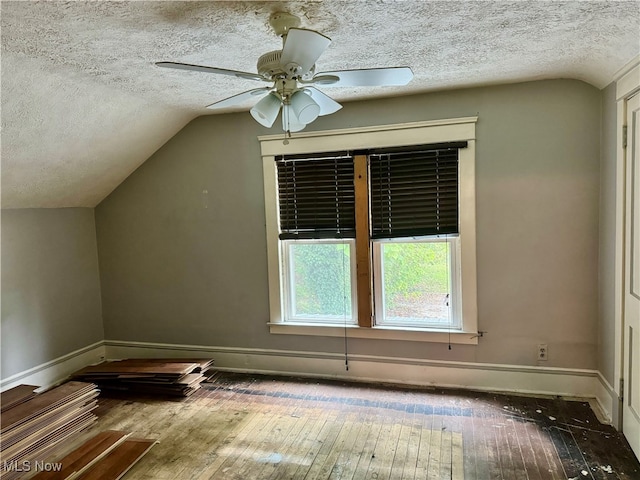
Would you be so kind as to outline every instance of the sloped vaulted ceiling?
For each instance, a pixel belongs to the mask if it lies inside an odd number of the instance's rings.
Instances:
[[[281,48],[281,40],[273,34],[267,22],[273,11],[288,11],[301,17],[303,27],[319,30],[334,41],[321,58],[320,70],[411,65],[415,79],[404,88],[332,89],[331,94],[338,101],[546,78],[576,78],[601,88],[613,80],[614,73],[640,53],[640,1],[586,1],[564,2],[520,1],[465,2],[412,0],[398,1],[359,1],[328,0],[280,2],[206,2],[104,1],[80,2],[5,1],[1,2],[2,208],[95,206],[158,148],[195,116],[214,113],[203,106],[257,85],[243,79],[161,69],[153,64],[157,61],[177,61],[254,72],[257,59],[262,53]]]

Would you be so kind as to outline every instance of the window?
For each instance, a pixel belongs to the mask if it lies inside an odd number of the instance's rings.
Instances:
[[[443,333],[460,335],[451,342],[476,344],[475,243],[475,203],[474,176],[475,118],[373,128],[299,134],[286,146],[280,136],[260,137],[264,164],[271,318],[270,327],[273,333],[340,335],[340,329],[349,328],[351,336],[434,341],[445,341]]]
[[[458,264],[458,244],[457,237],[437,237],[418,240],[399,240],[374,242],[374,268],[375,316],[377,325],[441,329],[449,328],[458,330],[462,327],[459,298],[459,288],[460,280]]]
[[[307,323],[354,323],[355,301],[354,283],[352,282],[354,265],[352,260],[353,241],[305,240],[296,241],[286,240],[283,243],[283,261],[285,265],[283,279],[285,286],[284,294],[286,309],[285,318],[290,321]]]
[[[354,257],[355,219],[354,170],[353,157],[344,152],[317,155],[285,156],[276,158],[278,197],[279,238],[281,242],[284,319],[291,322],[328,324],[341,323],[355,324],[355,306]]]

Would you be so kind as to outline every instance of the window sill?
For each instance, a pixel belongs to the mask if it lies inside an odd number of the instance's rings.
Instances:
[[[425,342],[478,345],[478,334],[474,332],[466,332],[430,329],[431,330],[379,326],[368,328],[351,325],[344,326],[303,323],[290,323],[268,323],[271,334],[307,335],[333,337],[344,337],[346,332],[347,338],[357,338]]]

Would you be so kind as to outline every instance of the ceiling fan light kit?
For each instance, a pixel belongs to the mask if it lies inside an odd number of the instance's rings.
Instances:
[[[281,99],[276,93],[272,92],[257,103],[250,111],[251,114],[256,121],[269,129],[275,121],[279,112],[281,104]]]
[[[301,130],[321,116],[331,114],[343,107],[314,86],[331,87],[385,86],[406,85],[413,78],[413,73],[409,67],[397,67],[348,70],[316,73],[316,61],[331,43],[331,39],[320,33],[313,30],[299,28],[300,18],[286,12],[277,12],[270,16],[269,23],[276,34],[283,38],[283,50],[271,51],[260,56],[257,63],[257,74],[220,68],[171,62],[157,62],[157,66],[176,69],[219,74],[272,83],[270,87],[255,88],[210,104],[207,108],[216,109],[237,105],[257,96],[264,96],[250,111],[253,118],[264,127],[271,128],[281,109],[283,130],[288,134]]]
[[[292,94],[291,99],[290,98],[291,105],[300,123],[305,124],[305,125],[313,122],[319,116],[320,110],[320,106],[307,94],[303,90],[299,90]]]
[[[289,104],[284,104],[282,111],[282,120],[283,130],[290,133],[293,132],[297,132],[303,130],[306,126],[306,124],[301,122],[297,117],[295,113]]]

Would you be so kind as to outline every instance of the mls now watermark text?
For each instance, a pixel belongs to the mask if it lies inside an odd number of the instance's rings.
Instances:
[[[5,472],[11,471],[12,472],[56,472],[61,471],[63,466],[61,462],[53,462],[33,461],[26,460],[20,461],[2,462],[2,471]]]

